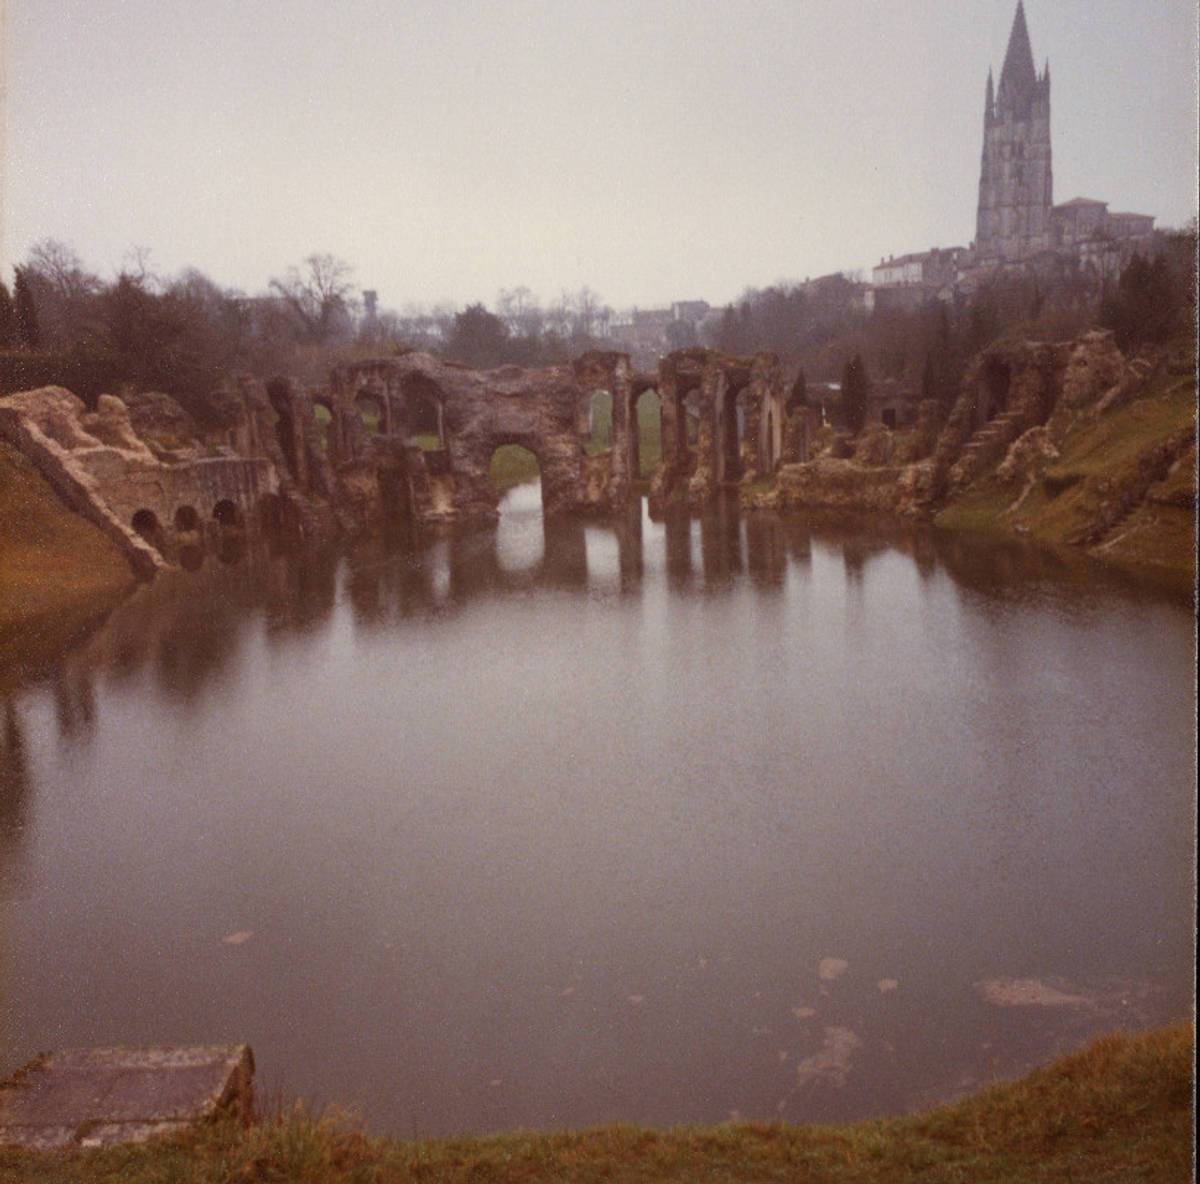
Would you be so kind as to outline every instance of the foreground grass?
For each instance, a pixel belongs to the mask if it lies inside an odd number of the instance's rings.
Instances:
[[[0,441],[0,677],[36,654],[53,652],[88,623],[112,607],[133,587],[135,580],[131,568],[115,544],[90,523],[67,508],[26,459],[12,447]]]
[[[149,1147],[49,1156],[0,1151],[0,1179],[17,1184],[97,1184],[120,1181],[130,1184],[231,1184],[236,1181],[359,1182],[497,1182],[567,1181],[648,1184],[703,1181],[726,1184],[754,1181],[969,1184],[1114,1184],[1140,1181],[1167,1184],[1191,1179],[1192,1024],[1188,1023],[1146,1034],[1113,1034],[1016,1082],[994,1086],[963,1101],[919,1116],[828,1128],[746,1123],[656,1131],[624,1126],[602,1127],[575,1133],[520,1134],[417,1142],[374,1139],[335,1119],[315,1119],[298,1110],[244,1130],[229,1123]]]

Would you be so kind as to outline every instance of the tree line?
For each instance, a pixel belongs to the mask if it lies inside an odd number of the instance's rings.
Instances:
[[[593,347],[620,348],[609,335],[616,314],[587,286],[543,305],[527,287],[503,289],[494,302],[380,310],[372,292],[359,291],[351,265],[329,253],[314,253],[270,280],[265,290],[254,295],[221,286],[195,268],[170,276],[157,275],[147,251],[133,251],[112,281],[88,269],[70,245],[49,238],[36,244],[15,271],[12,289],[0,280],[0,354],[45,358],[63,383],[87,399],[128,387],[167,390],[203,422],[211,417],[213,393],[228,374],[286,375],[319,384],[338,361],[423,348],[475,367],[560,364]],[[965,365],[973,355],[1003,334],[1062,340],[1098,322],[1113,328],[1123,349],[1166,338],[1189,322],[1195,303],[1195,227],[1164,239],[1165,247],[1151,259],[1135,258],[1100,294],[1076,272],[995,279],[964,300],[932,302],[918,308],[864,307],[862,285],[845,275],[748,291],[714,318],[700,342],[686,321],[674,326],[689,332],[669,345],[707,344],[738,356],[766,350],[777,354],[799,382],[848,380],[855,393],[873,381],[899,382],[948,408],[954,401]]]

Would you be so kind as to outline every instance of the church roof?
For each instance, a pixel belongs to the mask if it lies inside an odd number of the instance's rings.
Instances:
[[[1022,0],[1018,1],[999,85],[1002,92],[1015,89],[1019,92],[1027,92],[1037,83],[1037,74]]]
[[[1054,207],[1059,209],[1070,208],[1102,206],[1107,206],[1108,203],[1083,197],[1077,197]]]

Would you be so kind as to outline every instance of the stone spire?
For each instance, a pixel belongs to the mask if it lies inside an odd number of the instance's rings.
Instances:
[[[1037,83],[1037,74],[1022,0],[1018,0],[1017,6],[999,85],[1000,98],[1030,95]]]
[[[985,121],[991,119],[993,114],[995,98],[994,93],[993,71],[989,70],[986,87],[985,110]]]

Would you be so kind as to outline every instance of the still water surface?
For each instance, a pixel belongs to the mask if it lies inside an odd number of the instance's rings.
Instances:
[[[356,1107],[374,1129],[402,1134],[582,1125],[618,1119],[658,1124],[756,1117],[827,1121],[908,1110],[1024,1068],[1103,1029],[1167,1022],[1191,1007],[1193,625],[1187,605],[1041,553],[908,533],[880,537],[721,512],[701,521],[542,528],[535,486],[511,494],[499,530],[323,557],[250,557],[146,590],[84,644],[0,702],[0,1070],[46,1048],[85,1044],[249,1040],[258,1058],[260,1087]]]

